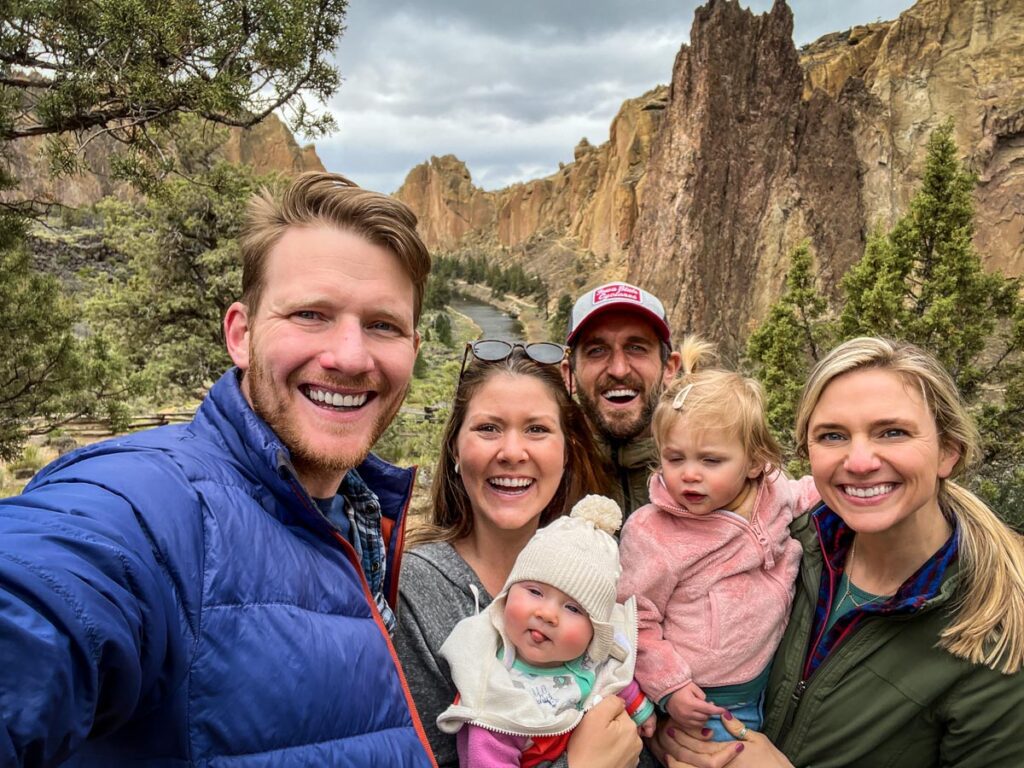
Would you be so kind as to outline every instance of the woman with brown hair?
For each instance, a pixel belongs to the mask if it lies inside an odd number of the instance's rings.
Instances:
[[[479,341],[467,346],[468,365],[464,364],[443,439],[432,492],[433,508],[430,523],[412,533],[401,571],[396,648],[439,766],[458,766],[455,738],[436,729],[436,716],[453,702],[456,692],[446,663],[438,650],[458,621],[484,609],[501,590],[520,551],[540,526],[565,513],[585,494],[604,491],[603,473],[582,413],[568,396],[558,370],[565,350],[557,344],[515,344],[499,341]],[[636,729],[617,697],[610,697],[586,714],[570,740],[567,755],[554,765],[603,768],[636,765],[641,746]]]

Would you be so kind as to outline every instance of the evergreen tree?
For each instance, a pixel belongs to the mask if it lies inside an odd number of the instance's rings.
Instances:
[[[243,0],[197,3],[192,0],[117,0],[113,2],[65,2],[61,0],[26,0],[2,3],[4,23],[0,43],[0,142],[35,136],[48,136],[47,149],[54,172],[71,172],[81,167],[84,147],[98,135],[109,134],[125,147],[113,169],[125,177],[169,170],[165,139],[153,130],[173,128],[177,116],[191,114],[222,125],[251,127],[276,111],[283,114],[293,129],[315,137],[334,126],[330,115],[313,107],[327,102],[341,82],[331,58],[343,25],[348,0],[266,0],[256,3]]]
[[[428,373],[428,367],[425,356],[422,351],[416,356],[412,374],[415,379],[422,379],[426,377]]]
[[[222,319],[227,308],[241,293],[241,268],[236,239],[248,202],[255,188],[273,178],[256,178],[248,168],[221,163],[196,177],[200,184],[182,179],[170,180],[142,202],[128,203],[108,198],[96,207],[104,218],[106,243],[127,255],[126,266],[113,278],[99,277],[96,293],[86,306],[93,327],[116,342],[134,370],[137,381],[144,391],[166,403],[170,398],[195,397],[230,365],[222,334]]]
[[[569,320],[574,302],[571,296],[567,294],[562,294],[559,298],[555,312],[550,317],[548,321],[548,328],[549,338],[553,341],[560,344],[564,343],[567,332]]]
[[[751,336],[748,342],[748,355],[758,363],[760,378],[767,392],[767,413],[769,422],[774,432],[792,453],[792,430],[795,419],[795,409],[802,386],[813,364],[831,347],[834,337],[834,324],[827,320],[827,302],[817,289],[809,247],[806,242],[798,246],[791,255],[791,267],[787,276],[783,296],[770,310],[767,319]]]
[[[444,312],[439,312],[435,319],[433,327],[436,340],[449,348],[453,345],[452,326],[448,314]]]
[[[947,367],[979,420],[986,451],[978,485],[1013,525],[1024,523],[1024,509],[1013,503],[1024,496],[1024,386],[1024,309],[1020,281],[985,272],[973,244],[973,178],[958,161],[952,122],[947,122],[930,136],[922,184],[906,213],[888,234],[874,233],[870,238],[863,258],[842,280],[840,309],[832,310],[814,288],[810,257],[804,246],[795,252],[784,295],[771,309],[765,322],[750,338],[747,350],[766,389],[772,425],[780,436],[790,435],[796,401],[810,365],[837,342],[860,335],[882,335],[913,342],[933,352]]]
[[[26,252],[20,244],[23,222],[19,215],[0,213],[0,323],[4,336],[0,353],[0,461],[17,458],[26,437],[32,433],[43,433],[78,416],[106,417],[114,426],[123,426],[127,415],[123,405],[128,390],[124,361],[114,354],[102,338],[77,333],[78,314],[74,305],[63,293],[57,280],[32,269]]]
[[[174,170],[188,174],[209,164],[194,154],[195,124],[249,127],[276,111],[296,130],[313,137],[333,127],[330,115],[315,108],[335,92],[341,80],[331,61],[347,7],[347,0],[268,0],[254,4],[246,0],[200,3],[184,0],[89,2],[29,0],[4,3],[0,38],[0,159],[22,138],[43,137],[52,175],[74,173],[84,168],[85,148],[96,139],[108,135],[121,150],[109,159],[111,176],[133,181],[140,190],[159,194],[158,183]],[[37,201],[23,199],[10,175],[0,169],[0,188],[6,192],[0,207],[0,458],[15,454],[27,430],[42,431],[78,414],[106,415],[123,426],[128,389],[125,366],[150,356],[191,381],[206,375],[204,365],[190,375],[185,366],[205,358],[210,322],[192,303],[195,293],[216,294],[236,276],[221,260],[220,246],[195,250],[189,234],[198,234],[201,206],[182,213],[180,246],[189,253],[179,261],[172,242],[161,245],[168,260],[163,289],[190,287],[184,297],[152,290],[161,280],[154,274],[147,289],[144,269],[159,272],[157,265],[133,264],[135,284],[106,297],[107,330],[117,331],[112,342],[82,321],[79,297],[72,301],[54,278],[35,272],[22,247],[26,217],[40,214]],[[168,350],[126,344],[133,336],[147,344],[160,344],[161,333],[177,334],[177,345]],[[157,318],[182,320],[182,330],[154,329]],[[156,304],[130,302],[132,298],[156,298]],[[184,337],[195,330],[194,350]],[[171,359],[184,350],[182,361]]]
[[[985,273],[972,242],[974,231],[974,209],[972,195],[976,179],[961,167],[952,135],[953,123],[948,121],[930,136],[922,186],[913,199],[909,211],[887,236],[873,234],[863,259],[848,272],[842,284],[846,302],[839,319],[842,339],[867,333],[896,336],[924,347],[935,353],[953,375],[965,397],[972,397],[984,374],[979,358],[999,323],[1012,314],[1018,286],[1000,275]]]
[[[451,301],[453,295],[449,277],[443,275],[436,267],[432,267],[424,292],[423,305],[423,310],[443,310]]]

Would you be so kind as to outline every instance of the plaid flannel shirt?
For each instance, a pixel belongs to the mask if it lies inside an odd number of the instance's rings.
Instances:
[[[813,625],[813,641],[805,666],[803,679],[807,679],[827,657],[831,650],[849,636],[861,622],[873,615],[892,615],[913,613],[928,600],[937,595],[947,568],[956,560],[958,553],[959,530],[954,520],[952,535],[916,572],[903,583],[894,595],[884,602],[869,604],[856,608],[838,619],[831,630],[826,631],[827,621],[844,569],[847,553],[855,535],[838,516],[823,503],[810,513],[817,530],[824,561]]]
[[[343,513],[347,520],[347,526],[334,518],[340,511],[341,504],[334,504],[326,516],[336,528],[349,530],[348,539],[355,550],[379,612],[389,634],[393,634],[396,618],[384,595],[383,590],[386,568],[385,543],[383,539],[381,520],[381,508],[377,497],[364,482],[354,468],[347,471],[337,493],[344,500]]]

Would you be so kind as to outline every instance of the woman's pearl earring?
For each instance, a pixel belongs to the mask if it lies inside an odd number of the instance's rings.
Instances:
[[[454,471],[456,475],[460,474],[460,464],[457,460],[454,465]]]

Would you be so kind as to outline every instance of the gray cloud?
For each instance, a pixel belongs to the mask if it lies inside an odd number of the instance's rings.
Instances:
[[[338,133],[317,142],[318,152],[327,167],[347,174],[363,185],[391,192],[398,187],[411,167],[434,155],[455,154],[467,163],[476,184],[491,189],[554,172],[559,162],[571,161],[573,148],[584,135],[595,144],[607,140],[610,121],[625,99],[635,97],[670,79],[672,63],[681,44],[687,42],[696,0],[588,0],[587,4],[562,0],[528,0],[512,3],[489,0],[391,0],[353,0],[336,58],[345,82],[329,107],[340,125]],[[855,24],[898,15],[912,0],[861,0],[855,3],[826,0],[793,0],[797,44]],[[754,0],[746,5],[756,12],[768,11],[772,0]]]

